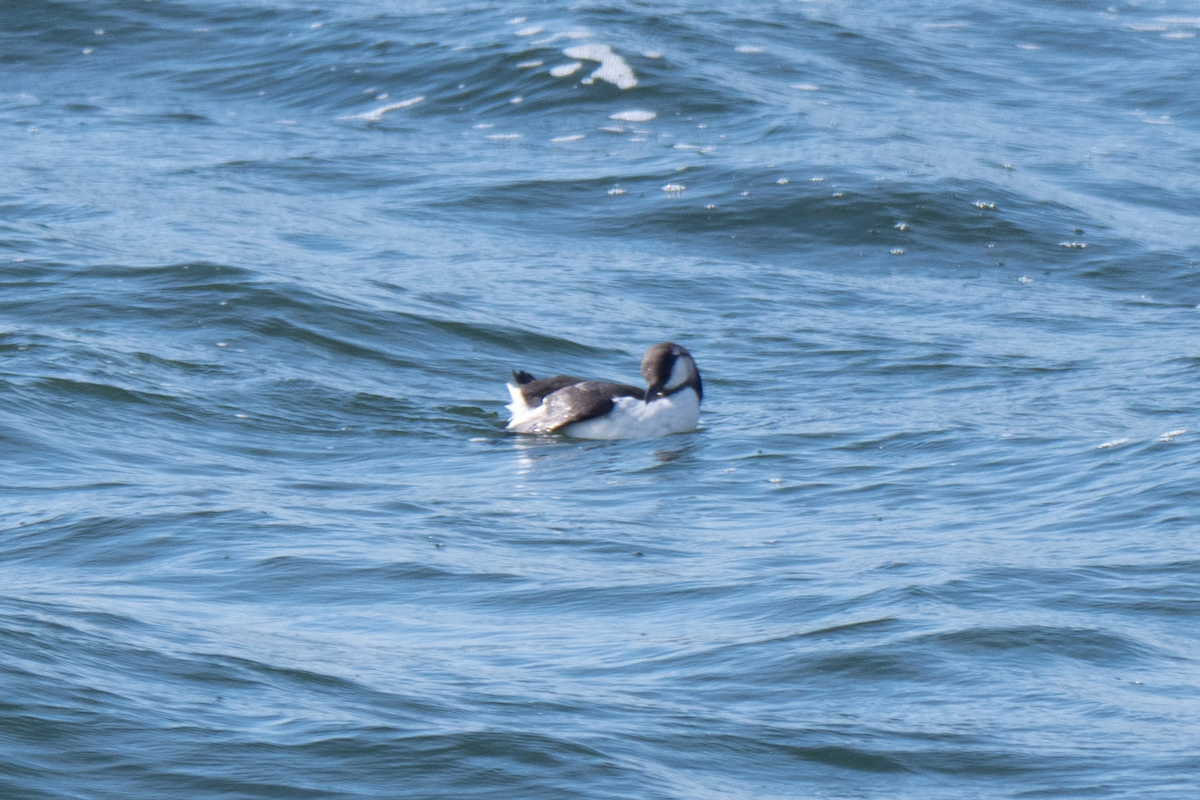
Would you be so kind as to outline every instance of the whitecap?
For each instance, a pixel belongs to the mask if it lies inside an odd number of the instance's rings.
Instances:
[[[614,52],[610,46],[602,44],[592,43],[566,48],[563,52],[568,58],[600,62],[600,66],[589,75],[592,80],[599,79],[610,83],[623,90],[635,87],[638,81],[632,70],[622,57]]]
[[[630,110],[628,111],[620,112],[610,115],[610,119],[619,121],[632,122],[646,122],[654,119],[658,116],[655,112],[643,110]]]
[[[747,54],[757,54],[765,52],[765,48],[760,46],[748,45],[741,45],[735,48],[737,52]]]
[[[423,96],[418,96],[407,100],[382,106],[371,111],[362,114],[339,117],[339,119],[348,120],[362,120],[372,122],[380,121],[385,113],[412,106],[421,102],[426,98]]]
[[[534,26],[523,28],[517,31],[516,30],[516,35],[522,37],[534,36],[544,31],[544,27]]]
[[[582,134],[574,134],[572,135],[566,135],[552,138],[550,142],[557,143],[563,143],[579,141],[587,137]]]
[[[793,84],[789,87],[797,90],[814,92],[820,90],[820,86],[813,84]]]
[[[516,68],[521,69],[525,69],[534,68],[542,66],[544,62],[541,60],[522,61],[516,65]]]
[[[522,138],[522,134],[518,133],[499,133],[497,134],[491,134],[487,136],[488,139],[493,140],[513,140]]]
[[[549,70],[549,74],[553,77],[558,78],[567,77],[573,74],[584,65],[577,61],[555,66]]]
[[[1097,449],[1108,449],[1120,446],[1129,442],[1130,438],[1121,438],[1104,442],[1097,446]]]
[[[669,193],[677,193],[682,192],[686,189],[685,185],[677,183],[669,183],[661,187],[663,191]]]

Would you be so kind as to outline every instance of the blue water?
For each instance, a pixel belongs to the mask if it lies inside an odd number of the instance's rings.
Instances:
[[[1200,17],[1194,3],[576,2],[510,3],[0,0],[0,798],[1193,798],[1200,779]],[[670,339],[694,353],[706,385],[700,431],[652,441],[594,442],[506,434],[505,381],[513,367],[635,382],[642,350]],[[563,54],[612,48],[606,64]]]

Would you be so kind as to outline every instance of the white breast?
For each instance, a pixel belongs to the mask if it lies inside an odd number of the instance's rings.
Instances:
[[[649,403],[630,397],[615,398],[613,410],[603,416],[566,426],[561,432],[573,437],[591,439],[651,438],[695,430],[698,421],[700,400],[695,392],[689,388],[668,397],[656,399]]]

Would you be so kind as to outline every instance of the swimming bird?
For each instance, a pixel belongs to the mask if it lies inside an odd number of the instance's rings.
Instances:
[[[513,401],[507,406],[512,416],[506,428],[521,433],[561,433],[578,438],[597,439],[647,438],[691,431],[696,427],[702,395],[701,379],[692,356],[685,348],[671,341],[650,346],[643,359],[640,371],[648,386],[644,389],[630,385],[590,380],[564,375],[538,379],[523,370],[513,372],[514,383],[506,384]]]

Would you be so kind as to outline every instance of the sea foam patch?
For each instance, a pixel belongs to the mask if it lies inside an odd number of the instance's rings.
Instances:
[[[583,82],[590,83],[597,79],[608,82],[623,90],[635,87],[638,82],[632,69],[621,56],[615,53],[609,45],[590,43],[566,48],[562,53],[569,58],[587,61],[596,61],[601,64]]]

